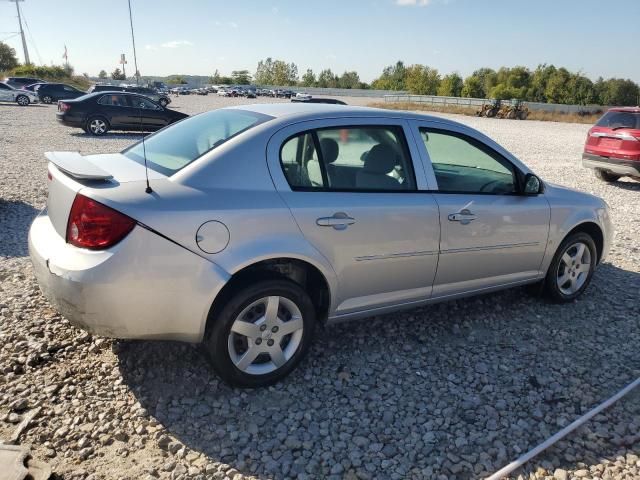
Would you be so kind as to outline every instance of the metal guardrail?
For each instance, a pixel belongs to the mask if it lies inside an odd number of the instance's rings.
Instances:
[[[385,102],[400,103],[398,102],[419,103],[425,103],[437,106],[481,107],[484,104],[493,102],[489,99],[471,98],[422,95],[398,94],[386,94],[384,97]],[[524,102],[529,109],[533,111],[558,112],[565,113],[592,112],[600,112],[608,108],[598,105],[572,105],[532,102]],[[508,105],[513,104],[508,99],[501,102]]]

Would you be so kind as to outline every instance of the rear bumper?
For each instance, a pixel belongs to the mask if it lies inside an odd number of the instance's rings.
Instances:
[[[198,342],[202,340],[209,310],[216,295],[230,276],[216,265],[138,225],[121,243],[105,251],[90,251],[71,246],[56,232],[48,216],[42,213],[34,220],[29,233],[29,249],[37,280],[44,295],[73,325],[96,334],[117,338],[173,340]]]
[[[66,126],[80,128],[84,127],[85,122],[83,117],[79,116],[73,116],[69,114],[62,112],[56,112],[56,118],[58,122]]]
[[[588,168],[605,170],[620,175],[625,175],[637,177],[640,176],[640,161],[629,160],[612,157],[605,157],[593,154],[583,153],[582,160],[583,166]]]

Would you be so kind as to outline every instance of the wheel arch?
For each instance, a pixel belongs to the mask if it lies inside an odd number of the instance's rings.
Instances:
[[[582,232],[588,234],[593,240],[596,246],[597,254],[597,264],[599,264],[604,250],[604,234],[602,228],[597,223],[590,221],[587,221],[580,223],[574,227],[565,235],[560,243],[573,234]]]
[[[317,266],[306,260],[292,257],[275,257],[254,262],[234,272],[227,282],[217,294],[209,310],[206,321],[205,330],[205,337],[209,334],[211,323],[215,322],[216,316],[233,295],[248,285],[261,281],[272,279],[286,279],[294,282],[302,287],[309,295],[316,310],[317,317],[321,323],[325,323],[331,304],[331,287],[327,278]]]

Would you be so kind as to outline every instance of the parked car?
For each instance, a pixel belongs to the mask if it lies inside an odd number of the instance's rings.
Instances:
[[[217,95],[219,96],[226,97],[231,96],[230,90],[224,88],[220,88],[219,90],[218,88]]]
[[[614,182],[623,176],[628,176],[640,180],[640,107],[616,107],[608,110],[589,131],[585,143],[583,157],[583,166],[593,169],[596,177],[607,182]]]
[[[4,83],[16,89],[19,89],[27,85],[38,83],[47,83],[43,80],[38,78],[32,77],[17,77],[13,76],[11,77],[7,77],[4,79]]]
[[[89,93],[104,91],[122,91],[144,95],[148,98],[164,107],[166,107],[171,101],[168,95],[161,93],[155,89],[147,87],[133,86],[120,86],[96,84],[90,87],[87,91]]]
[[[339,105],[347,105],[345,102],[337,99],[329,98],[317,98],[292,97],[290,102],[309,103],[309,104],[314,103],[330,104]]]
[[[247,89],[245,95],[248,98],[252,99],[256,98],[257,95],[256,90],[252,89]]]
[[[14,102],[21,106],[27,106],[31,103],[38,103],[38,97],[32,92],[26,90],[16,89],[4,83],[0,83],[0,102]]]
[[[415,113],[319,104],[290,103],[253,105],[214,110],[188,118],[116,154],[83,156],[76,152],[47,152],[49,179],[48,209],[35,219],[30,229],[29,248],[37,279],[45,295],[74,324],[95,334],[113,337],[201,342],[218,374],[229,384],[254,387],[271,384],[291,372],[307,352],[317,324],[377,315],[396,310],[538,282],[553,300],[570,304],[585,291],[598,264],[607,256],[613,229],[607,204],[600,198],[542,181],[521,161],[482,133],[456,122]]]
[[[118,91],[110,92],[95,92],[75,100],[67,100],[58,102],[57,120],[67,126],[81,128],[86,132],[98,136],[103,135],[110,130],[139,130],[150,131],[157,130],[184,118],[189,115],[162,107],[145,96]]]
[[[77,98],[86,94],[86,93],[72,86],[61,83],[43,83],[33,88],[35,92],[42,103],[49,104],[53,103],[59,100],[64,100]]]
[[[43,84],[48,83],[46,82],[41,82],[37,83],[31,84],[21,87],[20,90],[26,90],[35,93],[36,87],[38,87]]]

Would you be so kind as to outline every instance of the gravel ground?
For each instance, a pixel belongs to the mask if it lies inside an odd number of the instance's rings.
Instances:
[[[320,332],[307,360],[285,381],[266,390],[233,390],[220,383],[194,347],[177,343],[125,342],[93,337],[69,325],[40,295],[27,254],[26,240],[29,223],[46,202],[46,150],[78,150],[82,153],[114,152],[137,140],[137,135],[111,134],[99,140],[55,123],[53,106],[0,106],[0,398],[0,439],[7,439],[25,414],[40,409],[19,442],[33,447],[35,457],[49,462],[58,476],[66,479],[299,478],[469,479],[482,477],[497,470],[640,376],[640,329],[638,307],[640,284],[640,222],[639,183],[603,184],[578,165],[588,125],[513,121],[449,116],[484,131],[524,160],[545,179],[603,196],[612,207],[618,233],[608,260],[598,270],[586,294],[574,304],[559,306],[529,295],[519,289],[326,328]],[[515,478],[640,478],[640,394],[632,394],[527,465]],[[177,97],[173,106],[190,114],[243,101],[210,97]]]

